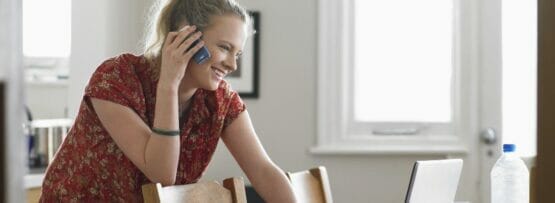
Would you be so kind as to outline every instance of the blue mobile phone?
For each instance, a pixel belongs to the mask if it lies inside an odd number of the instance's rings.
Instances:
[[[211,57],[211,56],[208,50],[205,46],[203,46],[194,54],[193,58],[197,64],[201,64],[205,62],[205,61]],[[191,46],[192,47],[194,47],[199,41],[200,40],[196,40]]]

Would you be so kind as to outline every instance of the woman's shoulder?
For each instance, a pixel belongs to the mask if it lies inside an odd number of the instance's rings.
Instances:
[[[123,53],[114,57],[116,61],[117,60],[122,62],[131,63],[146,63],[146,59],[144,55],[138,55],[131,53]]]
[[[116,66],[117,67],[122,68],[139,65],[142,64],[146,65],[148,63],[147,62],[146,58],[142,55],[137,55],[130,53],[123,53],[121,54],[107,59],[99,66],[107,66],[112,67]]]
[[[124,53],[107,59],[100,64],[96,69],[90,78],[89,84],[95,84],[101,82],[121,83],[125,83],[129,84],[133,86],[138,85],[140,82],[139,76],[142,71],[139,70],[146,68],[146,59],[141,55],[137,56],[129,53]]]
[[[110,73],[125,76],[132,75],[136,75],[138,71],[145,69],[148,65],[146,58],[142,55],[136,55],[129,53],[125,53],[107,59],[100,64],[96,69],[94,74],[103,74]]]
[[[142,59],[143,60],[141,56],[137,56],[130,54],[122,54],[106,60],[96,69],[90,78],[85,90],[85,96],[93,97],[115,102],[136,109],[141,109],[144,98],[143,91],[143,84],[141,78],[141,72],[137,71]]]

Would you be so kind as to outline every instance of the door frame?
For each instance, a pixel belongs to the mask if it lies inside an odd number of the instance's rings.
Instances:
[[[490,173],[491,169],[501,154],[502,136],[503,135],[502,128],[502,7],[501,0],[489,0],[487,1],[478,1],[479,7],[479,52],[480,56],[479,61],[479,72],[478,105],[479,117],[477,127],[474,136],[477,137],[478,154],[480,161],[480,200],[485,203],[490,201]],[[494,129],[495,135],[495,142],[491,144],[485,144],[480,135],[488,128]]]
[[[552,90],[555,86],[555,82],[552,77],[555,76],[555,58],[552,57],[555,52],[555,27],[554,23],[555,15],[555,2],[551,0],[538,0],[538,112],[538,132],[537,147],[536,170],[535,183],[532,187],[537,189],[531,193],[532,199],[536,199],[536,202],[555,202],[555,195],[553,195],[553,188],[555,188],[555,162],[555,158],[555,126],[552,124],[555,123],[555,91]]]
[[[2,46],[0,52],[0,82],[4,83],[2,107],[3,117],[3,128],[0,144],[2,160],[0,167],[2,167],[2,188],[0,192],[0,201],[5,202],[24,202],[23,177],[27,170],[25,166],[26,154],[22,125],[23,104],[22,56],[22,7],[20,0],[2,0],[0,3],[0,46]]]

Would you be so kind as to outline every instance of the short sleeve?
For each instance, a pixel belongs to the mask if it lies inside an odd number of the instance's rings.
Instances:
[[[246,110],[246,106],[242,100],[237,92],[233,91],[231,91],[231,92],[228,109],[224,121],[224,125],[223,127],[225,128],[231,124],[239,115],[242,112]]]
[[[86,88],[85,89],[85,97],[91,97],[109,101],[132,108],[136,111],[142,108],[144,101],[144,97],[141,90],[142,86],[138,77],[133,70],[133,65],[119,57],[116,58],[110,59],[102,63],[92,75]]]

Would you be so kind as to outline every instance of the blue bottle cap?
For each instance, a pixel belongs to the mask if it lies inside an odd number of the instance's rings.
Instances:
[[[514,144],[503,144],[503,152],[515,152],[516,148],[516,145]]]

